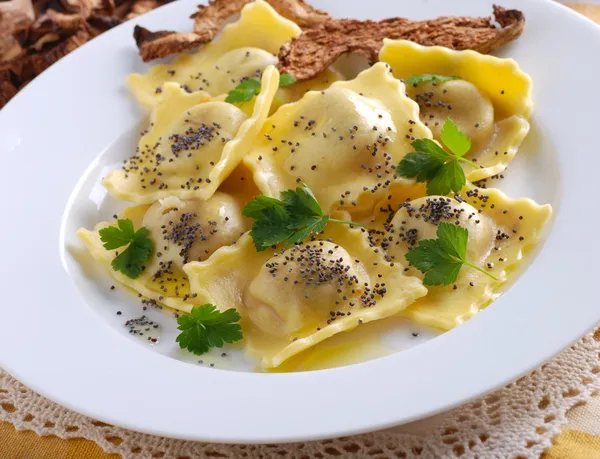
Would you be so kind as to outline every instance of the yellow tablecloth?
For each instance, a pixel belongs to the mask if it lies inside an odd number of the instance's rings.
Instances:
[[[28,431],[17,432],[10,423],[0,423],[0,459],[118,459],[118,455],[106,453],[92,441],[83,439],[77,439],[63,440],[54,436],[46,437],[39,437],[35,433]],[[573,409],[568,416],[569,420],[563,433],[555,439],[554,444],[544,455],[544,459],[600,459],[600,396],[591,399],[587,404]],[[570,4],[572,8],[600,23],[600,5],[584,4]]]

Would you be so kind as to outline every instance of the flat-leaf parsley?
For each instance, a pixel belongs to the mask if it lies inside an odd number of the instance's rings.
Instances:
[[[467,265],[497,281],[498,279],[478,266],[466,260],[468,233],[467,229],[451,223],[440,222],[437,229],[437,239],[431,239],[421,240],[418,246],[409,251],[405,256],[410,265],[415,267],[425,274],[423,282],[427,286],[448,285],[455,282],[463,265]]]
[[[234,89],[230,90],[224,102],[233,103],[251,101],[254,97],[260,93],[261,88],[261,84],[259,80],[252,78],[247,78],[237,85]],[[280,74],[279,81],[279,87],[290,85],[296,82],[296,80],[291,74]]]
[[[241,327],[238,323],[241,317],[237,310],[232,308],[222,312],[211,304],[206,304],[192,308],[190,315],[182,315],[177,318],[178,328],[181,332],[178,336],[176,340],[179,344],[180,348],[185,349],[197,355],[201,355],[207,352],[211,348],[215,347],[219,348],[223,347],[224,343],[232,343],[241,340],[243,336]]]
[[[135,232],[133,222],[129,219],[117,219],[117,227],[111,226],[104,228],[99,231],[100,238],[106,250],[114,250],[129,244],[129,246],[114,258],[111,264],[115,271],[119,271],[128,277],[135,279],[142,273],[145,264],[148,260],[153,250],[153,244],[151,240],[148,236],[149,232],[147,228],[142,227]]]
[[[411,178],[416,178],[417,182],[427,182],[427,194],[432,195],[447,195],[450,191],[459,192],[466,183],[466,177],[459,162],[464,162],[478,169],[476,164],[463,157],[471,149],[471,142],[465,134],[459,130],[452,120],[447,119],[442,128],[440,136],[443,143],[453,154],[446,152],[441,146],[431,139],[417,139],[411,143],[416,152],[408,153],[398,165],[397,171],[402,177]]]
[[[324,214],[318,202],[310,189],[304,184],[294,190],[282,191],[280,200],[260,195],[247,204],[243,210],[243,215],[255,219],[250,234],[258,251],[264,250],[271,246],[284,242],[289,245],[301,242],[312,234],[322,232],[329,222],[339,223],[358,226],[364,226],[353,222],[334,219]]]

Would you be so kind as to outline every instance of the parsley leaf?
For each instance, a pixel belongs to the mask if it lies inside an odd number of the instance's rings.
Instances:
[[[296,81],[295,77],[293,75],[289,74],[280,74],[279,83],[279,87],[287,86],[295,83]]]
[[[466,183],[466,177],[462,168],[457,160],[451,160],[440,167],[434,178],[429,181],[427,187],[427,193],[431,195],[446,195],[451,191],[459,192]]]
[[[250,234],[253,239],[257,251],[262,251],[271,246],[284,242],[288,245],[300,243],[314,233],[322,232],[328,223],[332,222],[357,226],[364,226],[355,222],[333,219],[324,213],[313,193],[305,183],[298,187],[294,190],[287,190],[281,193],[281,201],[261,195],[255,196],[254,200],[248,203],[243,210],[243,215],[255,219]]]
[[[404,256],[410,265],[425,273],[423,283],[428,286],[443,285],[448,285],[455,282],[463,265],[467,265],[495,280],[499,280],[488,272],[466,260],[466,256],[468,237],[468,229],[451,223],[440,222],[437,231],[437,239],[428,239],[420,241],[418,247],[412,249]]]
[[[430,74],[424,74],[420,75],[414,75],[407,78],[406,84],[416,86],[421,83],[425,83],[433,81],[443,82],[452,80],[461,79],[457,76],[449,76]]]
[[[307,218],[322,217],[323,213],[319,204],[311,190],[304,184],[302,188],[298,187],[294,190],[288,190],[281,193],[281,195],[283,202],[286,207],[294,209],[294,216],[297,218]]]
[[[142,272],[145,264],[148,260],[153,250],[153,244],[151,240],[148,236],[149,232],[147,228],[143,227],[134,232],[134,227],[133,222],[129,219],[117,219],[117,227],[111,226],[104,228],[99,231],[100,238],[103,243],[103,247],[107,250],[113,250],[129,244],[127,248],[114,258],[111,264],[115,271],[120,271],[125,275],[133,279],[137,278]]]
[[[134,229],[133,222],[129,219],[117,219],[117,227],[110,226],[102,229],[99,232],[103,245],[106,250],[112,250],[128,244],[134,236]]]
[[[237,322],[241,319],[240,315],[236,309],[231,308],[223,312],[219,311],[213,304],[204,304],[204,305],[192,308],[190,315],[182,315],[177,318],[178,328],[181,332],[176,339],[181,349],[186,349],[196,355],[201,355],[207,352],[212,347],[222,348],[225,343],[232,343],[240,340],[243,338],[241,327]]]
[[[257,79],[249,78],[244,80],[236,86],[233,90],[229,91],[228,95],[225,100],[225,102],[232,103],[249,101],[253,99],[255,95],[259,94],[261,87],[261,83]]]
[[[259,195],[254,197],[253,201],[249,202],[244,209],[244,215],[251,218],[256,219],[260,219],[264,210],[278,206],[281,206],[281,201],[277,199],[268,197],[263,195]]]
[[[281,205],[271,207],[261,212],[261,216],[253,223],[250,234],[253,239],[257,251],[261,251],[266,249],[271,246],[287,240],[292,237],[294,231],[290,216],[283,205]]]
[[[464,133],[460,131],[456,125],[449,119],[447,119],[442,127],[440,134],[441,139],[445,146],[449,148],[452,153],[459,157],[463,156],[470,150],[472,143]]]
[[[261,87],[261,82],[257,79],[251,78],[247,78],[237,85],[234,89],[230,90],[224,102],[233,103],[251,101],[254,97],[260,93]],[[279,87],[287,86],[296,82],[296,80],[291,74],[280,74],[279,81]]]
[[[458,161],[467,163],[478,169],[476,164],[463,157],[471,149],[471,142],[464,133],[459,130],[452,120],[446,119],[441,131],[441,138],[443,143],[453,154],[446,152],[441,146],[431,139],[417,139],[411,143],[416,152],[408,153],[399,164],[396,169],[399,175],[408,178],[416,178],[417,182],[427,182],[427,194],[432,195],[447,195],[450,191],[459,192],[466,183],[466,176]]]

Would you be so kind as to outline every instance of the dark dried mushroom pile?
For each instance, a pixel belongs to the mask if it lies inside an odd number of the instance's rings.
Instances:
[[[171,1],[170,0],[15,0],[0,1],[0,108],[4,106],[22,87],[51,65],[70,52],[101,33],[125,21]]]

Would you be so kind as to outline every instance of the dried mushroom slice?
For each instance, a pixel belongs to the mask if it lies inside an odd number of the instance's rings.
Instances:
[[[0,2],[0,34],[7,34],[25,29],[35,20],[35,12],[31,0],[12,0]]]
[[[125,20],[128,20],[143,14],[161,6],[169,2],[162,0],[135,0],[131,6],[129,13],[125,16]],[[135,31],[134,34],[135,37]]]
[[[13,67],[14,71],[19,77],[21,81],[29,81],[63,57],[72,51],[88,41],[94,37],[86,27],[82,27],[75,33],[69,37],[59,42],[53,47],[43,50],[42,52],[30,55],[18,61]]]
[[[18,34],[29,27],[35,18],[35,14],[30,0],[13,0],[9,1],[0,2],[0,63],[11,61],[21,55],[24,51],[20,43],[13,35]],[[9,92],[6,86],[3,82],[2,95],[0,100],[6,98]],[[0,81],[6,81],[3,77]],[[2,107],[3,103],[0,103],[0,107]]]
[[[325,11],[316,9],[308,4],[303,0],[268,0],[271,5],[278,11],[278,13],[294,22],[304,29],[314,27],[327,21],[331,20],[331,16]]]
[[[87,18],[87,21],[96,36],[122,23],[123,19],[115,16],[111,16],[101,15],[94,14]]]
[[[19,41],[15,39],[12,35],[0,35],[0,63],[10,61],[20,56],[24,51]]]
[[[208,5],[198,5],[198,10],[191,17],[194,21],[194,27],[193,32],[198,35],[198,39],[203,43],[210,42],[218,33],[225,21],[230,17],[240,12],[245,5],[251,2],[251,0],[209,0]]]
[[[12,80],[12,73],[8,70],[0,70],[0,108],[6,104],[11,98],[15,96],[18,90],[15,84]]]
[[[79,13],[67,14],[58,12],[50,8],[32,24],[27,33],[26,40],[30,47],[40,51],[44,44],[60,40],[74,34],[84,26],[85,20]]]
[[[285,44],[279,54],[279,68],[281,72],[293,74],[297,80],[310,79],[328,67],[342,54],[353,53],[364,55],[372,63],[376,62],[384,38],[403,39],[430,46],[435,45],[443,46],[453,49],[472,49],[486,54],[519,37],[524,29],[525,20],[523,14],[516,10],[508,10],[494,5],[494,18],[502,27],[496,29],[490,17],[440,17],[436,19],[421,21],[413,21],[403,18],[391,18],[380,21],[363,21],[347,19],[333,19],[317,27],[304,31],[302,35]]]
[[[64,9],[68,12],[72,13],[76,13],[85,18],[86,18],[95,13],[97,14],[112,15],[115,11],[115,2],[112,0],[59,0]]]
[[[134,37],[143,61],[146,62],[173,54],[181,53],[187,50],[199,47],[204,41],[196,34],[192,32],[188,33],[168,31],[164,31],[152,32],[136,24],[134,31]]]

